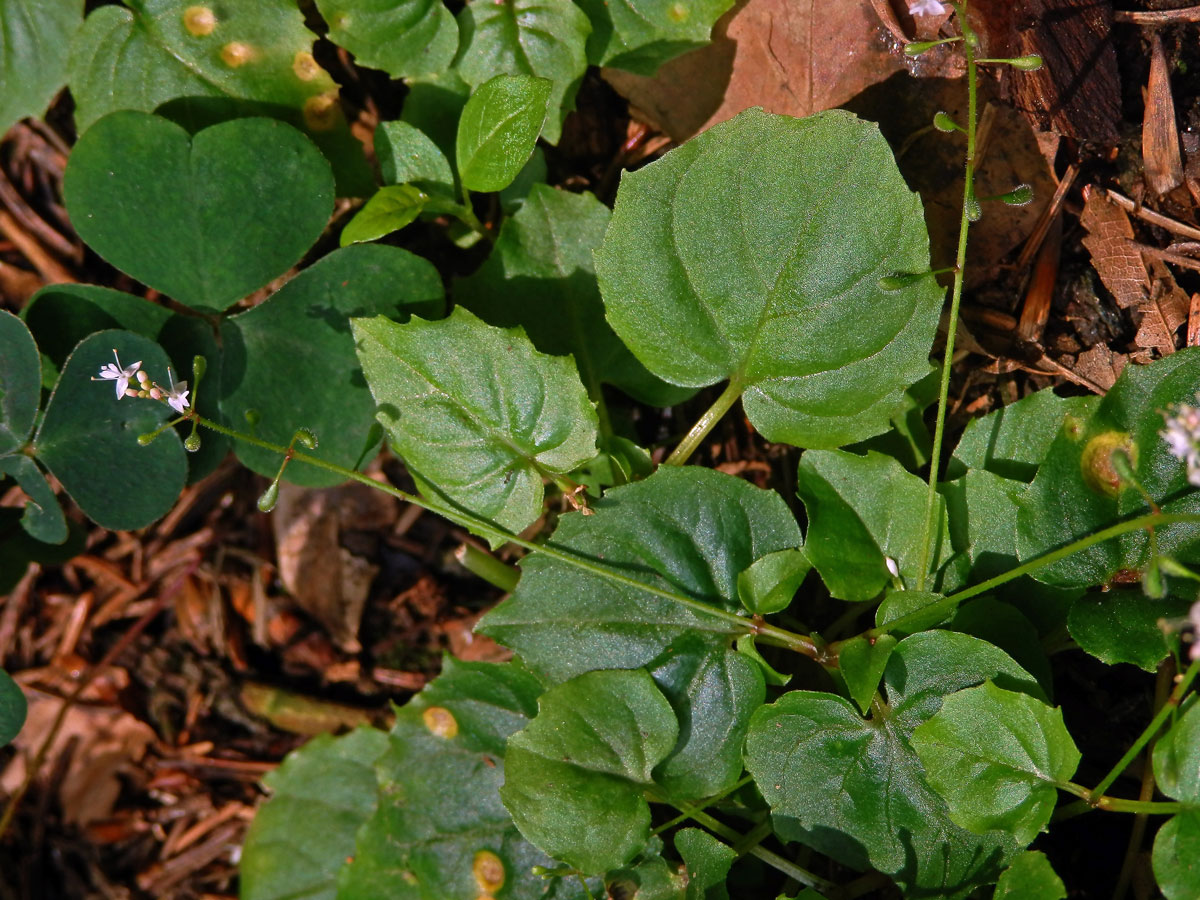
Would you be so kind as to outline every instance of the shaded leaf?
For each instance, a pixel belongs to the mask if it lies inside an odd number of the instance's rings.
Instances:
[[[578,5],[586,12],[592,23],[592,33],[587,42],[588,61],[592,64],[610,66],[645,75],[653,75],[660,64],[689,51],[707,45],[713,24],[733,4],[733,0],[696,0],[683,4],[675,0],[579,0]]]
[[[157,339],[162,328],[172,314],[169,309],[131,294],[96,285],[76,284],[54,284],[39,290],[21,312],[21,316],[37,340],[39,351],[59,368],[80,340],[99,330],[116,329],[132,331],[152,340]]]
[[[1117,522],[1149,510],[1139,491],[1121,482],[1108,457],[1118,449],[1130,457],[1138,481],[1164,512],[1197,512],[1200,508],[1200,493],[1187,484],[1185,463],[1171,455],[1159,433],[1163,426],[1162,412],[1177,403],[1192,403],[1200,387],[1200,348],[1188,348],[1145,366],[1128,366],[1089,418],[1063,430],[1055,439],[1031,485],[1019,498],[1017,549],[1023,562]],[[1138,531],[1098,544],[1033,573],[1037,580],[1060,586],[1084,587],[1107,583],[1119,570],[1139,571],[1148,561],[1147,533]],[[1200,534],[1192,523],[1179,523],[1156,528],[1157,552],[1177,555],[1181,562],[1200,562]]]
[[[1067,626],[1071,636],[1084,651],[1108,664],[1129,663],[1151,673],[1155,672],[1159,664],[1171,651],[1173,642],[1159,625],[1163,619],[1182,618],[1186,616],[1190,601],[1172,597],[1157,599],[1148,597],[1140,590],[1116,590],[1098,594],[1089,594],[1076,600],[1069,610]]]
[[[884,635],[872,641],[860,636],[853,638],[840,646],[838,654],[839,669],[851,698],[862,712],[866,715],[878,687],[888,660],[897,644],[897,639],[890,635]]]
[[[411,184],[386,185],[375,193],[344,227],[339,238],[339,245],[344,248],[353,243],[374,241],[408,225],[424,210],[430,199],[428,194]]]
[[[22,690],[5,671],[0,670],[0,748],[6,745],[17,735],[25,721],[27,709],[27,704]]]
[[[665,758],[678,739],[678,726],[672,709],[649,675],[639,670],[588,672],[551,689],[539,699],[539,713],[526,728],[509,739],[505,761],[506,777],[499,793],[522,835],[553,857],[562,860],[588,874],[600,874],[632,860],[649,838],[650,812],[642,792],[650,785],[652,769]]]
[[[552,538],[553,545],[652,586],[669,590],[729,613],[738,610],[737,577],[751,562],[771,552],[800,545],[799,527],[781,497],[735,477],[696,467],[663,467],[643,481],[610,490],[587,517],[574,513],[562,516]],[[477,629],[512,648],[534,669],[555,683],[595,668],[637,668],[652,663],[686,635],[713,649],[727,647],[732,635],[748,630],[732,617],[707,616],[683,605],[534,552],[521,560],[522,578],[512,595],[483,617]]]
[[[447,158],[429,136],[415,126],[405,121],[380,122],[375,132],[374,145],[385,184],[390,185],[412,184],[424,190],[452,198],[454,194],[454,176]]]
[[[291,267],[320,234],[332,209],[333,185],[328,165],[307,138],[281,122],[261,118],[238,119],[208,128],[191,137],[182,128],[162,118],[128,110],[105,117],[81,137],[72,152],[63,183],[70,218],[82,238],[104,258],[128,274],[198,310],[221,311]]]
[[[38,347],[25,323],[7,311],[0,311],[0,403],[0,454],[7,454],[20,449],[27,442],[41,401],[41,365]]]
[[[1190,900],[1200,894],[1200,810],[1190,810],[1174,816],[1162,825],[1155,838],[1152,854],[1153,871],[1158,885],[1168,900]]]
[[[442,674],[399,711],[384,754],[376,765],[381,798],[385,800],[359,833],[352,861],[340,873],[338,900],[377,900],[383,896],[397,900],[474,900],[483,895],[525,900],[552,897],[558,900],[582,897],[578,884],[532,875],[533,865],[550,866],[553,862],[521,837],[500,800],[499,789],[505,778],[505,743],[511,734],[526,725],[536,712],[540,684],[515,664],[468,663],[446,658]]]
[[[314,455],[343,466],[354,467],[367,447],[375,404],[363,378],[350,326],[351,316],[384,315],[400,318],[413,314],[439,315],[444,306],[441,279],[431,263],[404,250],[386,246],[364,245],[335,250],[291,280],[267,301],[223,322],[222,410],[227,420],[242,422],[247,408],[259,411],[256,433],[262,439],[286,445],[298,427],[310,428],[320,440]],[[261,474],[273,477],[281,463],[278,455],[240,441],[234,446],[240,461]],[[338,475],[293,462],[284,475],[289,481],[310,486],[327,486],[342,481]]]
[[[1152,758],[1156,782],[1164,794],[1187,804],[1200,807],[1200,705],[1192,695],[1191,701],[1186,704],[1182,715],[1175,720],[1168,731],[1155,744]]]
[[[68,538],[67,523],[54,492],[37,466],[27,455],[15,454],[7,457],[0,457],[0,473],[12,476],[28,497],[21,520],[22,527],[33,538],[44,543],[59,544]]]
[[[942,293],[930,278],[885,293],[878,284],[884,275],[928,269],[928,242],[919,198],[907,188],[877,127],[838,110],[799,120],[749,109],[636,172],[624,174],[611,224],[595,263],[610,323],[638,358],[655,374],[680,386],[703,387],[728,379],[742,392],[746,414],[766,439],[814,447],[834,447],[881,433],[904,402],[904,390],[925,375]]]
[[[804,579],[812,567],[811,562],[802,549],[787,549],[768,554],[757,560],[738,576],[738,594],[743,606],[752,613],[759,615],[767,615],[783,611],[788,607]]]
[[[885,558],[894,559],[905,582],[914,589],[918,585],[928,487],[916,476],[904,470],[896,460],[873,452],[863,458],[844,451],[807,451],[800,459],[798,493],[805,505],[810,522],[804,551],[836,599],[865,602],[879,594],[892,580]],[[931,562],[935,572],[938,555],[949,556],[950,546],[945,527],[944,506],[939,499],[943,536]]]
[[[550,112],[544,126],[544,138],[552,144],[558,143],[565,114],[573,107],[575,93],[587,66],[585,46],[591,27],[587,18],[571,0],[513,0],[505,3],[470,3],[457,15],[461,38],[455,68],[465,82],[475,89],[498,74],[526,74],[549,79],[553,84],[549,100]]]
[[[992,900],[1063,900],[1068,896],[1065,887],[1044,854],[1037,851],[1029,851],[1019,855],[1000,877]]]
[[[455,298],[486,321],[502,327],[522,326],[539,351],[555,355],[571,354],[578,364],[580,375],[593,400],[601,400],[600,383],[610,383],[644,403],[668,407],[692,394],[652,376],[619,340],[606,321],[593,266],[593,251],[600,246],[611,215],[609,210],[591,194],[575,194],[536,184],[522,208],[503,224],[493,252],[474,275],[455,281]]]
[[[415,318],[403,326],[381,318],[353,320],[359,357],[392,447],[419,476],[471,511],[518,532],[541,515],[544,475],[566,474],[595,455],[597,419],[571,359],[539,354],[519,329],[506,330],[490,327],[463,308],[456,308],[449,318],[434,323]]]
[[[319,0],[316,6],[329,25],[329,39],[354,54],[359,65],[384,70],[395,79],[439,74],[450,65],[458,48],[458,28],[453,17],[441,0],[338,0]]]
[[[945,802],[926,782],[923,767],[908,740],[914,729],[938,711],[946,695],[989,679],[1040,697],[1038,684],[1002,651],[975,638],[950,632],[930,631],[908,637],[897,645],[884,671],[887,709],[882,719],[864,720],[849,701],[829,694],[793,691],[758,711],[752,719],[746,747],[746,764],[772,810],[776,831],[784,840],[796,840],[857,869],[871,865],[894,877],[910,896],[964,897],[978,885],[992,881],[1021,845],[1005,834],[974,835],[952,823]]]
[[[0,134],[7,132],[20,118],[41,116],[55,95],[65,84],[71,38],[83,20],[83,0],[3,0],[0,4]]]
[[[524,75],[497,75],[478,87],[467,101],[460,118],[456,141],[456,158],[460,179],[467,189],[477,191],[498,191],[510,185],[529,159],[546,118],[552,84],[548,79]]]
[[[1058,786],[1069,781],[1082,757],[1062,722],[1062,713],[1025,694],[1003,690],[990,682],[947,696],[938,713],[915,730],[910,739],[924,765],[928,781],[948,803],[950,819],[978,835],[998,829],[1028,845],[1047,824],[1056,804]]]
[[[676,848],[686,865],[688,877],[686,900],[728,900],[729,896],[725,883],[729,869],[736,857],[735,851],[706,832],[696,828],[685,828],[675,833],[673,840]]]
[[[149,399],[115,398],[112,381],[91,382],[91,378],[111,361],[114,347],[126,363],[139,360],[155,381],[166,382],[167,356],[157,345],[131,332],[101,331],[82,341],[65,363],[34,441],[37,459],[54,475],[81,510],[100,526],[114,530],[129,530],[144,527],[166,513],[177,499],[184,484],[187,465],[180,437],[170,428],[145,447],[138,443],[138,435],[154,431],[174,413],[163,403]]]
[[[245,839],[239,867],[241,900],[335,900],[338,873],[354,850],[356,832],[375,812],[378,794],[374,764],[388,746],[387,734],[374,728],[361,727],[343,736],[321,735],[287,756],[279,768],[263,779],[273,796],[259,809]]]
[[[1100,402],[1100,397],[1060,397],[1049,390],[1040,390],[1022,399],[969,422],[954,452],[947,476],[952,479],[962,473],[963,468],[982,469],[1002,478],[1028,482],[1033,480],[1039,466],[1068,417],[1077,420],[1086,419]]]

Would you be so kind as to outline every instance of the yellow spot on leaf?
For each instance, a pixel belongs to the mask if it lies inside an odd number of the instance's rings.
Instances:
[[[503,862],[495,853],[487,850],[480,850],[475,854],[472,870],[476,881],[483,895],[493,895],[504,885],[506,874]]]
[[[207,36],[213,32],[217,24],[217,19],[214,13],[210,8],[203,6],[190,6],[183,12],[183,20],[186,30],[192,35],[198,37]]]
[[[1120,496],[1123,485],[1122,479],[1115,466],[1112,458],[1114,453],[1121,452],[1127,456],[1131,466],[1137,468],[1137,446],[1127,433],[1115,431],[1109,431],[1097,435],[1090,439],[1082,452],[1080,464],[1082,477],[1088,487],[1097,492],[1112,497]]]
[[[458,732],[457,722],[450,711],[442,707],[428,707],[422,715],[425,726],[435,735],[447,739],[455,737]]]
[[[224,63],[232,68],[237,68],[254,59],[256,55],[255,48],[245,42],[233,41],[224,45],[221,50],[221,57]]]
[[[681,23],[687,20],[689,16],[689,12],[685,4],[678,2],[672,4],[668,9],[668,15],[671,20],[677,23]]]
[[[333,90],[311,97],[304,104],[304,117],[307,128],[311,131],[327,131],[333,128],[336,122],[339,111],[337,100],[337,91]]]
[[[312,54],[306,51],[299,51],[294,55],[292,67],[294,72],[299,79],[303,81],[310,81],[317,77],[321,71],[320,67],[316,62]]]

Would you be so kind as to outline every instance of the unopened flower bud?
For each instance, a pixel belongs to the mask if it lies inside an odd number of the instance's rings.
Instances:
[[[257,500],[257,506],[259,510],[265,513],[271,511],[277,503],[279,490],[278,481],[274,481],[269,486]]]

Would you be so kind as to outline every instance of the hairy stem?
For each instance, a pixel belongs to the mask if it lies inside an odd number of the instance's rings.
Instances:
[[[967,145],[964,178],[963,198],[950,308],[948,313],[946,342],[942,362],[936,421],[931,455],[923,534],[916,589],[925,591],[936,524],[937,488],[945,426],[946,410],[958,317],[964,282],[968,234],[970,223],[969,210],[973,203],[977,117],[977,75],[973,42],[970,38],[964,3],[956,6],[957,17],[965,39],[963,43],[967,69],[968,114],[965,128]]]

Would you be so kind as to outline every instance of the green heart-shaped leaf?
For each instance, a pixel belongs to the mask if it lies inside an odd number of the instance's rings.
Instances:
[[[690,0],[684,3],[677,0],[576,0],[592,21],[593,31],[587,42],[588,60],[594,65],[612,66],[648,76],[653,75],[661,64],[683,53],[707,44],[712,26],[719,17],[733,5],[733,0]]]
[[[588,672],[550,690],[539,699],[539,713],[527,727],[509,739],[505,760],[506,778],[499,794],[523,836],[551,856],[566,862],[587,874],[600,874],[629,862],[649,839],[650,811],[642,793],[651,783],[651,770],[672,750],[678,737],[678,725],[670,704],[643,670]]]
[[[329,39],[354,54],[359,65],[384,70],[394,78],[409,78],[439,74],[450,65],[458,48],[458,28],[452,15],[440,0],[317,0],[318,9],[329,25]]]
[[[1044,854],[1037,851],[1028,851],[1017,857],[1009,868],[1001,875],[996,887],[993,900],[1063,900],[1068,896],[1065,887]]]
[[[0,403],[0,454],[12,453],[24,445],[32,429],[41,399],[41,365],[38,347],[26,324],[7,311],[0,311]]]
[[[573,107],[574,96],[588,64],[585,49],[591,26],[586,15],[570,0],[513,0],[503,3],[468,3],[458,15],[461,42],[455,68],[464,81],[475,89],[498,74],[521,74],[538,76],[550,80],[553,84],[549,100],[550,113],[544,125],[544,137],[551,144],[558,143],[565,114]]]
[[[298,427],[308,428],[318,436],[317,456],[345,467],[354,467],[368,447],[375,404],[363,378],[350,328],[351,316],[386,315],[401,318],[412,314],[439,315],[444,307],[443,290],[439,274],[429,262],[402,249],[376,245],[359,245],[337,250],[295,277],[264,303],[225,321],[222,328],[221,410],[229,421],[242,422],[247,409],[258,411],[257,436],[278,444],[287,444]],[[263,475],[274,476],[281,462],[277,454],[240,441],[234,448],[241,462]],[[286,471],[287,480],[310,486],[326,486],[340,482],[338,475],[293,462]]]
[[[185,304],[204,311],[220,311],[289,269],[321,233],[332,209],[333,184],[328,164],[311,142],[289,125],[266,118],[237,119],[208,128],[191,137],[179,126],[155,116],[129,111],[110,114],[86,132],[75,146],[65,174],[64,189],[68,210],[78,233],[99,254],[123,271]]]
[[[497,75],[474,91],[463,110],[456,138],[456,156],[460,177],[465,188],[476,191],[499,191],[511,184],[529,159],[545,121],[552,85],[548,79],[525,75]]]
[[[455,197],[454,178],[449,161],[434,141],[420,129],[404,121],[381,122],[375,131],[374,144],[385,185],[411,184],[426,191],[451,199]]]
[[[275,117],[304,131],[334,163],[341,193],[354,196],[370,189],[371,179],[359,142],[351,135],[338,103],[338,86],[312,56],[315,35],[305,27],[303,16],[292,0],[196,3],[191,0],[131,0],[126,6],[102,6],[92,11],[77,34],[71,50],[70,82],[78,131],[83,132],[104,115],[119,110],[159,111],[192,129],[247,115]]]
[[[618,335],[651,372],[675,384],[702,388],[730,378],[752,423],[767,439],[811,447],[834,447],[881,433],[904,402],[904,390],[926,374],[943,291],[928,277],[894,290],[882,290],[879,279],[897,272],[924,272],[930,263],[921,199],[908,189],[878,128],[843,111],[828,111],[802,120],[751,110],[707,131],[643,169],[623,175],[610,227],[595,262],[609,321]]]
[[[403,326],[382,318],[353,320],[353,328],[361,364],[392,446],[416,474],[454,501],[510,530],[520,531],[541,516],[544,475],[564,475],[595,456],[597,417],[571,359],[540,354],[519,329],[507,330],[490,327],[460,306],[445,321],[429,322],[416,318]]]
[[[1155,838],[1152,856],[1153,871],[1158,885],[1168,900],[1190,900],[1200,894],[1200,810],[1192,809],[1174,816],[1163,824]]]
[[[177,499],[185,481],[187,465],[181,441],[173,429],[167,429],[146,447],[138,443],[138,436],[155,430],[174,413],[163,403],[151,399],[115,398],[114,381],[91,381],[103,367],[113,362],[114,349],[124,366],[139,360],[155,382],[166,384],[168,360],[165,353],[153,342],[131,332],[101,331],[82,341],[65,363],[34,440],[37,459],[50,471],[85,514],[102,527],[120,531],[144,527],[166,513]]]
[[[787,549],[768,554],[756,561],[738,576],[738,593],[743,606],[752,613],[759,615],[767,615],[780,612],[787,608],[813,565],[801,549]]]
[[[4,133],[21,118],[41,116],[54,96],[65,83],[69,51],[72,37],[82,21],[83,0],[0,0],[0,134]]]
[[[21,316],[37,341],[40,352],[59,368],[79,342],[97,330],[115,329],[132,331],[155,341],[163,326],[173,313],[167,308],[130,294],[101,286],[80,284],[56,284],[40,289],[21,312]]]

